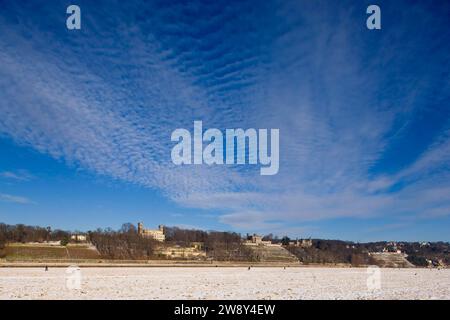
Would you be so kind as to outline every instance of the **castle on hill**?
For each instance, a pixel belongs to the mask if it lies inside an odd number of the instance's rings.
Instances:
[[[145,229],[143,223],[139,221],[138,226],[138,234],[143,237],[153,239],[157,241],[164,242],[165,240],[164,227],[163,225],[159,225],[157,230],[149,229]]]

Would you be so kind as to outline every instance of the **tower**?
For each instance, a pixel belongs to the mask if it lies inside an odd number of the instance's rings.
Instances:
[[[143,224],[142,222],[138,222],[138,233],[139,235],[143,234]]]

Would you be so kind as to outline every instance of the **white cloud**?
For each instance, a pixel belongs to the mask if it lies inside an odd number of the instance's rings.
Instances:
[[[111,31],[86,14],[86,25],[91,25],[95,38],[72,38],[74,48],[54,39],[51,33],[33,33],[33,43],[21,31],[22,25],[14,26],[0,19],[0,28],[9,32],[0,34],[0,84],[2,91],[0,105],[0,133],[69,164],[118,179],[160,190],[173,201],[186,206],[225,211],[219,218],[221,222],[243,228],[265,229],[286,227],[289,223],[341,217],[369,217],[390,214],[422,214],[426,211],[435,216],[445,214],[448,197],[444,192],[449,185],[446,181],[436,182],[435,170],[447,172],[450,152],[448,134],[444,134],[413,164],[396,174],[369,175],[370,169],[391,143],[390,133],[396,122],[408,122],[425,79],[405,78],[389,99],[380,97],[391,74],[386,75],[374,65],[389,65],[395,57],[396,46],[390,43],[391,52],[380,51],[373,54],[372,60],[363,59],[358,37],[356,20],[346,19],[346,12],[333,7],[332,23],[325,23],[320,13],[290,3],[279,7],[289,24],[284,33],[270,40],[262,53],[244,47],[247,57],[237,56],[221,42],[206,53],[187,47],[182,53],[164,45],[157,33],[145,32],[136,27]],[[280,173],[272,177],[260,177],[259,173],[226,166],[176,167],[170,161],[170,133],[178,127],[191,128],[194,120],[202,120],[205,126],[223,128],[251,127],[280,129]],[[415,182],[412,186],[388,193],[388,189],[404,181]],[[120,16],[110,16],[110,23],[123,26]],[[240,87],[249,78],[252,86]],[[219,62],[208,56],[224,58]],[[224,90],[234,84],[238,89]],[[168,28],[180,29],[175,23]]]
[[[33,204],[34,202],[29,199],[25,197],[13,195],[8,194],[0,193],[0,201],[7,202],[15,203],[20,204]]]
[[[8,171],[0,172],[0,178],[11,179],[11,180],[22,181],[29,181],[34,178],[33,177],[33,176],[26,171],[22,170],[15,172]]]

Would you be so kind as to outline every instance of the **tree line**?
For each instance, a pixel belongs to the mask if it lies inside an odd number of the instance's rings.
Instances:
[[[229,260],[248,261],[253,259],[252,252],[242,244],[241,234],[231,232],[208,231],[198,230],[191,230],[174,227],[165,227],[166,243],[161,243],[154,240],[142,237],[138,234],[136,226],[130,223],[124,223],[120,229],[116,230],[109,228],[90,231],[86,233],[88,239],[97,249],[102,257],[106,259],[147,259],[158,258],[155,254],[156,247],[177,245],[183,247],[190,247],[194,241],[200,243],[208,258],[216,260]],[[37,226],[29,226],[21,224],[11,225],[0,223],[0,258],[4,253],[4,248],[6,243],[17,243],[59,241],[64,245],[70,242],[70,238],[71,232],[62,230],[53,230]]]
[[[139,260],[142,259],[149,259],[154,258],[154,250],[158,244],[155,240],[142,237],[138,234],[135,226],[129,223],[125,223],[118,231],[109,228],[105,229],[98,229],[94,231],[89,231],[88,236],[90,241],[97,249],[103,258],[110,259]]]
[[[175,227],[164,227],[166,242],[161,243],[154,240],[142,237],[138,234],[136,226],[131,223],[124,223],[120,229],[114,230],[110,228],[86,232],[88,239],[97,249],[102,257],[109,259],[147,259],[156,258],[155,249],[159,246],[174,246],[188,247],[196,242],[200,243],[208,258],[215,260],[254,261],[258,259],[250,248],[242,244],[242,238],[240,233],[216,231],[192,230]],[[313,239],[313,245],[306,248],[289,245],[291,239],[287,237],[278,238],[270,234],[263,238],[283,245],[303,263],[348,263],[354,265],[372,264],[368,252],[379,252],[394,245],[384,241],[367,243],[355,243],[346,241]],[[11,225],[0,223],[0,258],[5,255],[4,248],[7,243],[17,242],[21,243],[34,242],[59,241],[63,244],[70,242],[71,232],[57,229],[53,231],[50,227],[28,226],[23,224]],[[408,255],[408,259],[415,265],[427,265],[427,260],[436,261],[443,261],[446,265],[450,264],[450,243],[442,242],[423,243],[415,242],[400,242],[395,244],[395,249],[399,249]]]
[[[366,250],[362,247],[350,242],[335,240],[312,240],[313,243],[311,247],[300,247],[288,245],[286,248],[299,259],[302,263],[307,264],[315,263],[319,264],[328,263],[339,264],[364,265],[371,264],[371,258]],[[285,238],[282,242],[286,242]]]
[[[70,232],[62,230],[53,230],[49,227],[46,228],[37,226],[30,226],[22,224],[13,225],[9,225],[4,223],[0,223],[0,259],[6,255],[5,249],[6,243],[25,243],[34,242],[57,241],[69,242],[70,238]]]
[[[6,254],[5,249],[6,239],[5,235],[1,232],[0,233],[0,258],[2,258],[7,255]],[[0,227],[1,229],[1,225]]]
[[[289,251],[298,257],[301,262],[306,263],[343,263],[355,265],[360,265],[375,264],[368,252],[381,252],[385,250],[392,252],[399,250],[407,255],[407,259],[413,264],[417,266],[428,266],[428,261],[432,261],[432,264],[437,265],[441,262],[446,265],[450,265],[450,244],[446,242],[431,242],[427,243],[411,242],[399,242],[395,243],[383,241],[364,243],[358,243],[336,240],[327,240],[315,239],[312,246],[308,248],[289,246],[286,247]],[[288,239],[282,238],[282,243],[288,243]]]
[[[242,238],[240,234],[233,232],[211,231],[207,231],[192,229],[184,229],[176,227],[165,227],[166,242],[170,245],[178,245],[184,247],[188,247],[194,242],[198,242],[203,244],[203,248],[208,258],[220,261],[230,260],[237,261],[249,261],[253,260],[253,256],[252,251],[242,244]]]
[[[23,224],[11,225],[0,223],[0,243],[16,242],[21,243],[34,242],[55,241],[59,241],[70,238],[70,232],[65,231],[57,229],[58,230],[53,230],[49,227],[46,228],[37,226],[28,226]]]
[[[251,251],[242,244],[241,238],[240,234],[231,232],[205,231],[184,229],[176,227],[165,227],[164,232],[166,239],[165,243],[158,242],[152,239],[141,237],[137,232],[136,226],[130,223],[125,223],[119,230],[105,229],[106,230],[99,229],[87,233],[90,240],[104,258],[113,259],[151,259],[160,258],[155,253],[156,248],[162,246],[171,246],[176,245],[182,247],[189,247],[194,243],[200,243],[208,258],[215,260],[250,261],[253,257]]]

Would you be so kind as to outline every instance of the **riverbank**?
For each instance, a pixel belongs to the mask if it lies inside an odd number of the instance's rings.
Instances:
[[[0,268],[0,299],[216,299],[450,299],[450,269],[379,269],[379,277],[376,281],[377,273],[368,273],[366,268],[321,268],[317,267],[291,268],[275,267],[257,268],[239,267],[230,268],[220,267],[156,267],[152,268],[108,267],[97,267],[76,269],[50,268],[47,272],[42,268],[6,268]],[[79,288],[76,285],[79,278]],[[375,285],[379,279],[379,286]]]

